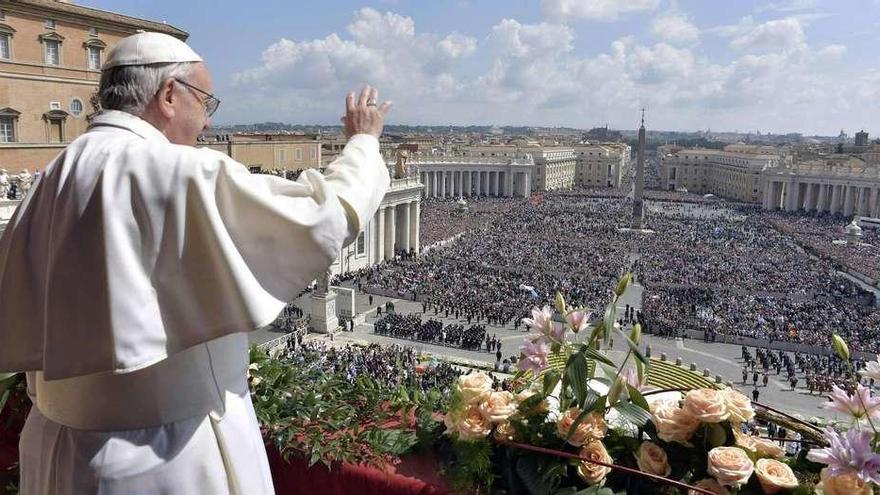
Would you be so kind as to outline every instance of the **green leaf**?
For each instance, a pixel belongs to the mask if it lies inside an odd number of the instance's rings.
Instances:
[[[570,357],[566,367],[566,375],[570,386],[575,397],[576,401],[579,406],[586,402],[589,389],[587,383],[589,379],[588,374],[588,366],[583,353],[577,352]]]
[[[618,403],[611,407],[618,411],[624,419],[638,426],[644,426],[651,418],[651,414],[640,406],[633,403]]]
[[[719,424],[708,424],[706,434],[707,440],[712,448],[721,446],[725,444],[727,440],[727,434],[724,428]]]
[[[605,329],[603,337],[603,342],[607,344],[610,337],[610,333],[612,329],[614,329],[615,318],[616,308],[616,297],[606,308],[603,319],[603,325]]]
[[[544,374],[543,379],[543,395],[545,396],[550,395],[555,388],[561,376],[557,373],[552,371],[549,371]]]
[[[630,399],[633,403],[645,410],[650,412],[650,407],[648,403],[644,397],[637,388],[630,385],[627,385],[628,390]]]
[[[582,347],[581,351],[586,358],[602,363],[612,366],[614,366],[614,362],[606,356],[598,351],[587,347]]]

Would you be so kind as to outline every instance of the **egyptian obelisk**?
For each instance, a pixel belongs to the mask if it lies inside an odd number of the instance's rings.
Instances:
[[[631,228],[634,230],[643,230],[644,206],[643,198],[644,190],[645,150],[646,134],[644,120],[644,107],[642,113],[641,124],[638,135],[639,145],[637,157],[636,172],[633,199],[633,211]]]

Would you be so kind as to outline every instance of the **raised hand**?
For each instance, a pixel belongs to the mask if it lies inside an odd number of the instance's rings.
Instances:
[[[356,134],[369,134],[378,138],[382,133],[385,116],[391,107],[391,102],[387,101],[378,106],[378,90],[367,85],[356,99],[353,91],[346,96],[346,114],[342,119],[345,134],[348,139]]]

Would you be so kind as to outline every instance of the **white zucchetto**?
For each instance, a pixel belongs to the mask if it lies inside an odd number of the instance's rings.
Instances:
[[[184,42],[169,35],[152,32],[144,32],[129,36],[119,41],[110,51],[102,68],[104,70],[118,66],[145,65],[165,63],[200,62],[204,60]]]

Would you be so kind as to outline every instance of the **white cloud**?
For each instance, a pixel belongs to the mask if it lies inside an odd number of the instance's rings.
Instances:
[[[602,21],[613,21],[618,19],[621,14],[644,11],[651,11],[657,8],[660,0],[541,0],[541,8],[544,15],[552,19],[564,21],[580,19]]]
[[[662,39],[671,42],[682,42],[687,43],[696,41],[699,37],[701,31],[683,15],[665,15],[654,19],[651,24],[651,32]]]
[[[452,33],[439,42],[439,48],[447,55],[451,58],[463,57],[469,55],[475,51],[477,47],[477,39],[457,33]]]
[[[758,25],[732,41],[731,46],[735,48],[749,50],[768,50],[773,51],[777,50],[790,51],[804,48],[806,38],[800,22],[792,17],[778,20],[772,20]]]
[[[800,21],[790,18],[759,23],[746,16],[735,25],[712,28],[713,33],[730,38],[731,45],[738,49],[733,60],[718,59],[702,45],[680,43],[694,37],[674,36],[649,44],[635,37],[622,37],[603,47],[592,47],[589,57],[575,50],[578,32],[571,26],[546,22],[531,24],[504,18],[482,33],[424,33],[410,17],[364,9],[357,11],[347,28],[315,40],[281,39],[264,49],[261,60],[235,75],[237,93],[225,100],[224,108],[239,121],[278,121],[334,123],[342,111],[342,95],[364,83],[375,85],[396,104],[389,122],[438,124],[477,123],[590,126],[606,122],[619,126],[635,125],[639,107],[648,106],[653,128],[688,128],[788,130],[799,131],[808,126],[844,127],[852,119],[873,119],[866,105],[854,105],[852,98],[877,97],[880,72],[871,66],[850,75],[838,64],[821,63],[848,55],[843,44],[811,48]]]
[[[512,19],[503,19],[500,23],[492,27],[489,42],[504,54],[520,57],[529,57],[544,54],[552,55],[561,52],[571,51],[574,37],[572,29],[564,25],[557,25],[542,23],[534,25],[522,24]]]
[[[788,0],[784,1],[770,3],[757,9],[758,12],[774,11],[777,12],[789,12],[805,10],[809,10],[815,8],[817,4],[817,0]]]
[[[839,58],[843,56],[847,51],[847,46],[840,44],[832,44],[824,47],[820,49],[817,53],[820,57],[835,58]]]

